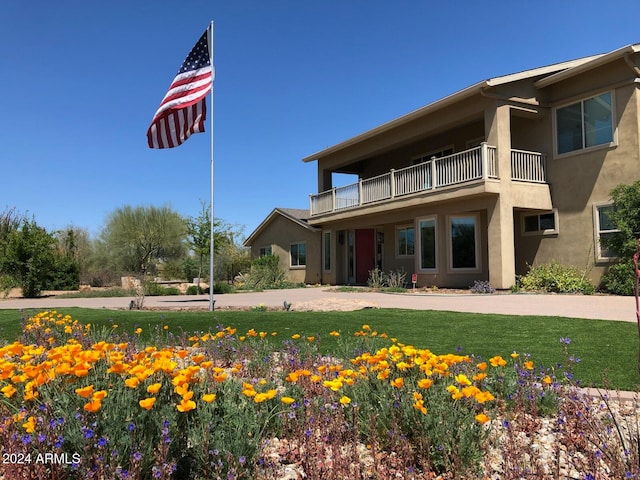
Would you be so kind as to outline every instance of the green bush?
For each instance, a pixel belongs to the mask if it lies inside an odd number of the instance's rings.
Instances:
[[[273,289],[282,288],[287,283],[285,279],[285,272],[279,267],[279,257],[276,255],[264,255],[253,260],[250,271],[245,277],[245,287],[253,289]]]
[[[595,291],[595,287],[586,276],[585,272],[575,267],[562,265],[554,261],[548,264],[544,264],[536,266],[530,266],[529,272],[525,275],[518,278],[518,288],[522,290],[529,291],[557,293],[570,293],[593,294]]]
[[[627,260],[616,264],[612,265],[602,278],[602,288],[608,292],[617,295],[634,295],[635,279],[634,266],[632,260]]]
[[[214,294],[224,294],[231,293],[233,292],[233,288],[230,284],[226,282],[216,281],[214,284]]]
[[[186,293],[188,295],[194,295],[203,294],[205,293],[205,289],[196,285],[191,285],[187,288]]]
[[[180,293],[179,289],[172,287],[165,287],[155,282],[146,282],[144,288],[144,294],[147,296],[158,296],[175,295],[179,295]]]

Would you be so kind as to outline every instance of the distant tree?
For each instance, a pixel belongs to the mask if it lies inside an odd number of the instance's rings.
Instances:
[[[114,211],[108,216],[106,224],[100,235],[101,246],[108,254],[113,266],[120,271],[145,275],[154,270],[160,261],[169,261],[183,258],[186,253],[186,227],[185,220],[168,206],[159,207],[125,206]]]
[[[210,251],[211,227],[211,217],[210,206],[201,201],[201,211],[197,217],[189,217],[187,220],[187,230],[189,246],[197,261],[198,267],[198,278],[202,278],[205,264],[209,262]],[[214,254],[219,253],[228,247],[229,244],[233,242],[233,236],[234,232],[231,226],[218,219],[214,219],[213,225],[214,231]]]
[[[42,290],[46,287],[55,268],[56,259],[55,248],[56,240],[54,236],[41,227],[33,220],[22,219],[19,229],[12,230],[8,233],[3,243],[2,253],[0,257],[0,271],[15,278],[22,288],[23,296],[31,298],[40,296]]]

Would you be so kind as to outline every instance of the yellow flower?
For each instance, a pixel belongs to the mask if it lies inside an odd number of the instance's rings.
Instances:
[[[214,401],[216,397],[216,394],[205,394],[202,396],[202,400],[208,403],[210,403]]]
[[[139,327],[135,330],[135,334],[139,335],[140,334],[141,334],[143,330],[141,330],[143,329]]]
[[[332,331],[328,334],[331,336],[335,337],[339,337],[340,335],[340,333],[336,331]]]
[[[81,388],[77,388],[75,389],[75,393],[84,398],[88,398],[93,392],[93,385],[91,385]]]
[[[34,417],[30,416],[26,422],[21,425],[25,429],[26,433],[32,433],[35,431],[36,421]]]
[[[102,405],[100,400],[94,400],[84,405],[84,410],[88,412],[94,412],[98,411],[101,407]]]
[[[496,398],[488,391],[483,391],[485,392],[480,392],[476,393],[474,397],[477,402],[481,404],[484,404],[485,402],[494,400]]]
[[[302,336],[299,334],[295,334],[290,337],[295,340],[300,338]]]
[[[289,405],[296,401],[295,400],[295,399],[291,397],[284,396],[280,398],[281,402],[287,405]]]
[[[156,399],[155,397],[150,397],[139,401],[139,405],[143,408],[147,410],[151,409],[155,403]]]
[[[478,423],[483,424],[489,421],[490,421],[490,419],[486,414],[482,413],[475,415],[475,419]]]
[[[472,382],[470,381],[466,375],[462,374],[459,374],[455,376],[455,381],[459,384],[463,386],[466,386],[471,385]]]
[[[507,362],[500,356],[495,356],[489,359],[491,366],[496,367],[500,366],[501,367],[505,366]]]
[[[222,383],[227,378],[227,374],[224,372],[220,372],[222,373],[215,373],[213,376],[214,380],[217,382]]]
[[[130,388],[135,388],[139,385],[140,381],[137,377],[131,377],[125,380],[125,385]]]
[[[313,336],[308,336],[307,339],[308,342],[312,343],[315,339],[315,337]]]
[[[398,388],[398,389],[403,387],[404,383],[404,381],[403,377],[397,377],[397,378],[393,380],[390,382],[393,387]]]
[[[528,361],[524,362],[524,367],[528,370],[533,370],[534,366],[534,365],[533,361]]]
[[[339,401],[341,404],[345,406],[351,403],[351,399],[347,396],[342,396]]]
[[[550,376],[545,376],[541,381],[547,385],[549,385],[553,383],[553,382]]]
[[[5,397],[10,398],[16,393],[16,389],[11,385],[7,385],[0,389],[0,390],[4,395]]]
[[[195,402],[191,400],[187,400],[183,398],[183,400],[176,407],[178,411],[183,412],[187,412],[192,410],[196,408],[196,404]]]
[[[511,355],[511,356],[513,359],[517,359],[519,356],[519,354],[518,353],[514,351]]]
[[[92,398],[93,401],[100,401],[104,399],[107,395],[107,391],[105,390],[101,390],[93,393]]]
[[[154,395],[158,393],[162,385],[161,383],[155,383],[150,385],[149,385],[146,390],[149,393],[154,394]]]
[[[433,380],[425,378],[418,381],[417,384],[418,387],[421,388],[427,389],[431,387],[433,383]]]

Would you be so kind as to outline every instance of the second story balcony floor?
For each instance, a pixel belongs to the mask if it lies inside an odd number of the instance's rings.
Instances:
[[[483,143],[481,146],[395,170],[370,178],[362,178],[356,183],[338,187],[310,196],[310,207],[311,217],[340,212],[409,198],[413,196],[428,196],[461,186],[480,184],[489,182],[500,183],[500,173],[497,166],[497,148]],[[546,184],[546,159],[543,153],[511,149],[510,154],[510,181],[537,184]]]

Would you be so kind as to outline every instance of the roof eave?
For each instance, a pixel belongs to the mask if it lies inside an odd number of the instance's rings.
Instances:
[[[589,61],[583,62],[573,67],[541,79],[535,82],[534,85],[537,88],[543,88],[556,83],[567,79],[584,72],[603,65],[622,57],[626,54],[640,52],[640,44],[631,44],[605,54],[596,55],[592,57],[591,56]]]

